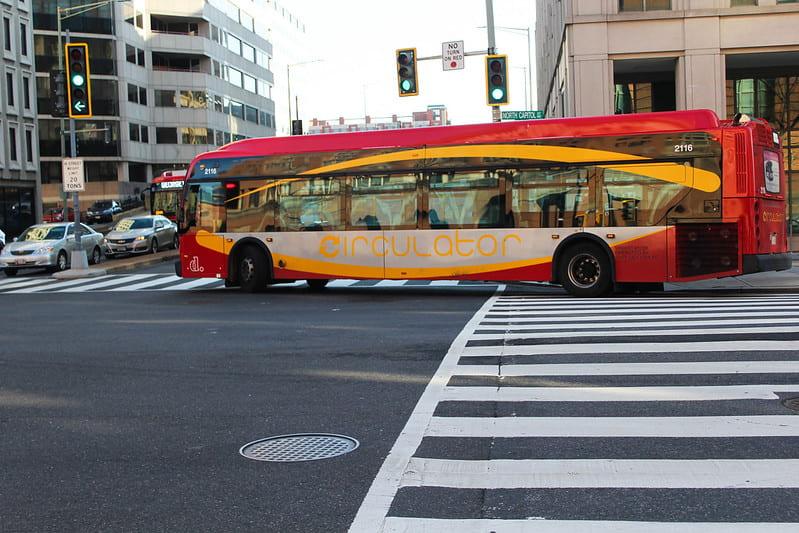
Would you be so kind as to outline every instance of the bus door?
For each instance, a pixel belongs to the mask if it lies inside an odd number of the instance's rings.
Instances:
[[[219,182],[201,182],[190,184],[185,203],[183,224],[188,228],[181,241],[180,253],[182,273],[182,277],[216,277],[223,278],[227,276],[227,258],[223,233],[225,229],[225,208],[224,203],[226,195],[223,185]]]

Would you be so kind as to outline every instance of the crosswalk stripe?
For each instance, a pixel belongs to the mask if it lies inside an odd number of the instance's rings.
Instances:
[[[664,459],[651,460],[641,459],[531,459],[453,460],[413,457],[400,484],[404,487],[430,486],[479,489],[550,488],[718,488],[744,487],[748,489],[765,488],[799,488],[799,476],[794,475],[799,468],[799,459],[696,459],[686,460]]]
[[[696,386],[655,386],[585,387],[444,387],[440,401],[526,401],[559,402],[564,401],[581,402],[616,401],[622,402],[637,401],[702,401],[755,399],[776,400],[780,397],[775,393],[799,393],[799,384],[789,384]]]
[[[386,533],[462,533],[467,531],[505,533],[573,533],[580,531],[595,533],[732,533],[796,533],[799,529],[799,523],[740,522],[732,524],[728,522],[664,522],[577,520],[511,519],[451,519],[404,517],[391,516],[386,518],[382,531]]]
[[[109,289],[109,292],[133,291],[168,283],[181,281],[183,279],[174,275],[168,276],[160,276],[154,279],[141,282],[130,285],[125,285]]]
[[[501,356],[533,354],[565,354],[588,353],[600,354],[607,353],[637,353],[724,351],[730,352],[743,351],[782,351],[799,350],[799,341],[788,340],[778,341],[729,341],[666,343],[606,343],[572,344],[530,345],[502,346]],[[462,356],[476,356],[497,355],[497,346],[480,347],[465,347]]]
[[[702,306],[686,306],[678,307],[654,304],[646,306],[626,306],[622,308],[627,311],[645,311],[662,310],[670,312],[702,312],[739,310],[744,311],[776,311],[799,310],[799,304],[782,305],[777,303],[766,306],[753,306],[742,303],[727,306],[707,304]],[[532,316],[539,315],[543,312],[550,316],[557,315],[557,311],[562,311],[562,314],[575,315],[598,315],[618,313],[620,309],[607,308],[583,309],[561,308],[541,307],[534,310],[493,310],[489,313],[489,317],[510,316]]]
[[[606,330],[611,331],[618,330],[637,329],[643,327],[667,327],[671,326],[684,327],[709,326],[732,326],[761,324],[765,325],[782,324],[799,324],[799,314],[793,318],[773,318],[769,313],[763,313],[767,320],[759,319],[746,319],[735,317],[716,320],[699,320],[630,322],[622,323],[605,321],[588,323],[584,322],[549,323],[541,324],[536,323],[530,324],[481,324],[477,331],[528,331],[569,330],[571,336],[574,331],[587,330]]]
[[[709,437],[713,436],[736,437],[779,436],[799,436],[799,416],[789,415],[767,415],[763,416],[693,417],[601,417],[597,418],[583,417],[514,417],[496,418],[474,417],[432,417],[428,430],[429,436],[514,437]]]
[[[76,287],[70,287],[57,292],[72,293],[91,291],[95,289],[108,287],[114,285],[127,283],[133,281],[143,280],[152,276],[152,274],[132,274],[134,275],[114,276],[106,276],[98,278],[98,281],[89,284]]]
[[[705,318],[734,318],[741,317],[745,318],[762,317],[799,317],[799,311],[746,312],[745,309],[725,312],[675,313],[646,313],[642,314],[634,313],[604,315],[597,317],[591,322],[606,321],[616,321],[635,320],[639,321],[653,319],[682,319]],[[562,316],[552,316],[548,313],[542,313],[540,317],[511,315],[493,318],[487,317],[482,320],[480,324],[506,324],[511,323],[519,325],[524,324],[568,322],[576,320],[582,320],[587,323],[586,317]]]
[[[527,307],[551,306],[556,307],[579,308],[585,307],[592,308],[598,308],[610,306],[648,305],[665,303],[672,305],[732,304],[749,303],[769,303],[773,302],[788,303],[799,303],[799,296],[780,296],[782,295],[726,297],[721,300],[717,297],[713,298],[697,298],[678,295],[664,295],[657,298],[626,298],[596,299],[577,299],[567,296],[556,298],[550,298],[535,296],[527,296],[519,300],[497,303],[492,309],[519,309]]]
[[[43,283],[33,286],[29,286],[22,289],[11,291],[12,294],[26,294],[47,291],[51,291],[55,292],[63,288],[78,285],[91,283],[95,281],[106,279],[109,277],[107,276],[100,276],[102,277],[90,278],[84,278],[69,280],[59,280],[54,283],[45,283],[45,280],[42,280]]]
[[[36,279],[31,279],[15,280],[15,282],[0,287],[0,291],[5,291],[13,289],[16,289],[32,285],[35,285],[44,283],[51,284],[57,281],[53,278],[34,278]]]
[[[500,365],[461,365],[456,368],[455,375],[488,375],[495,376],[499,374],[503,377],[514,376],[571,376],[588,375],[592,376],[670,374],[680,375],[697,374],[778,373],[799,373],[799,361],[717,361],[715,362],[668,362],[646,363],[606,363],[584,364],[528,364]]]
[[[749,328],[743,327],[732,330],[728,328],[688,329],[672,329],[620,331],[607,330],[595,331],[575,331],[568,333],[569,338],[590,337],[606,337],[655,336],[689,336],[719,334],[762,334],[785,333],[799,333],[799,326],[762,325],[758,327]],[[547,332],[525,333],[505,332],[507,333],[473,334],[470,340],[518,340],[552,338],[564,338],[564,332]]]
[[[170,287],[170,290],[174,290],[181,291],[199,288],[204,287],[204,286],[217,283],[224,280],[213,278],[199,278],[177,285]]]

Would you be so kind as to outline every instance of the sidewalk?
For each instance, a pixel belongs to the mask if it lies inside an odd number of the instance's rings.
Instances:
[[[104,269],[108,273],[116,273],[138,269],[159,264],[165,262],[175,262],[178,258],[178,250],[168,250],[154,254],[150,254],[129,256],[118,259],[110,259],[106,258],[99,266]]]
[[[745,291],[758,290],[794,290],[799,291],[799,262],[795,256],[793,266],[790,270],[775,272],[766,272],[751,274],[728,278],[706,280],[683,283],[665,283],[665,291],[690,291],[717,290],[721,289]]]

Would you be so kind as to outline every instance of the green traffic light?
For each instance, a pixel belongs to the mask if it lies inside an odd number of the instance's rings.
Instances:
[[[402,90],[404,91],[408,91],[412,90],[413,86],[411,80],[402,80],[401,85]]]
[[[71,81],[73,85],[78,87],[83,86],[85,82],[85,78],[82,75],[78,74],[73,74],[72,77]]]
[[[491,92],[491,96],[493,100],[498,101],[502,100],[504,96],[504,92],[503,89],[499,88],[494,88]]]

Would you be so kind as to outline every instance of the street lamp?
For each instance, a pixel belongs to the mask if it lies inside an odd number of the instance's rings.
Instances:
[[[313,60],[290,64],[287,64],[286,68],[287,70],[287,80],[288,100],[288,104],[289,132],[293,131],[292,130],[291,105],[291,94],[290,75],[290,71],[291,67],[309,64],[323,62],[322,58]],[[296,107],[297,120],[299,120],[298,105],[294,106]]]

